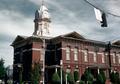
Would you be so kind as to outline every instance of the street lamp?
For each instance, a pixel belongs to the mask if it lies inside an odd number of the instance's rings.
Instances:
[[[111,48],[111,44],[110,40],[105,49],[105,52],[109,53],[107,54],[108,58],[109,70],[109,75],[110,77],[111,69],[111,54],[110,56]]]

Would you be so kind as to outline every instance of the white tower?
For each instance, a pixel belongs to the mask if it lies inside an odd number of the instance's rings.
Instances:
[[[34,23],[35,21],[35,27],[33,35],[38,36],[45,36],[46,33],[49,33],[49,26],[51,22],[50,15],[46,6],[45,7],[43,0],[42,2],[42,6],[37,10],[36,10],[35,14],[35,18]]]

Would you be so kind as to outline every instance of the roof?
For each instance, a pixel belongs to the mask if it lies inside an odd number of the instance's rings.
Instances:
[[[59,35],[62,37],[74,38],[79,39],[85,39],[83,36],[78,33],[74,31],[73,32],[63,35]]]
[[[29,37],[25,36],[18,35],[12,43],[11,45],[13,45],[18,42],[24,40],[28,38]]]
[[[24,36],[18,35],[12,43],[11,46],[15,45],[16,44],[29,39],[33,40],[37,39],[35,40],[42,40],[43,38],[47,40],[48,38],[48,40],[52,38],[53,37],[40,36]]]
[[[83,36],[78,33],[74,31],[75,32],[73,32],[66,34],[58,36],[53,38],[54,37],[49,37],[43,36],[45,37],[41,36],[43,37],[39,36],[31,36],[27,37],[29,36],[24,36],[18,35],[15,39],[12,44],[12,46],[20,42],[27,40],[29,42],[30,41],[34,41],[32,40],[37,41],[41,41],[43,38],[47,40],[53,40],[61,38],[67,39],[76,40],[83,42],[88,42],[101,45],[106,45],[106,42],[99,41],[87,39],[83,37]],[[117,41],[112,44],[112,46],[119,47],[120,47],[120,46],[117,45],[120,45],[120,40]]]
[[[120,46],[120,40],[118,40],[114,42],[111,44],[118,45]]]

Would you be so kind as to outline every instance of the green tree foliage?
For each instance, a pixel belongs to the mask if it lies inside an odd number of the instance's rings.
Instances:
[[[101,74],[98,74],[97,79],[97,83],[100,84],[104,84],[104,81]]]
[[[113,71],[110,75],[110,81],[114,84],[120,84],[120,82],[119,73],[117,72],[114,73]]]
[[[115,81],[115,76],[114,72],[111,72],[110,76],[110,80],[113,84]]]
[[[97,77],[97,83],[101,84],[105,84],[106,80],[106,78],[105,74],[103,70],[100,70],[100,72]]]
[[[63,83],[65,83],[66,79],[65,81],[65,72],[66,71],[62,70],[62,77],[63,81],[62,79]],[[57,72],[59,76],[61,79],[61,70],[59,68]]]
[[[81,80],[85,81],[86,84],[88,81],[94,82],[93,81],[94,77],[93,76],[91,73],[92,72],[88,69],[87,68],[81,78]]]
[[[60,84],[60,78],[57,72],[55,72],[52,77],[52,80],[53,84]]]
[[[69,83],[70,84],[74,84],[74,78],[72,74],[71,73],[67,73],[67,79]]]
[[[4,61],[1,57],[0,62],[0,79],[4,79],[5,77],[6,71],[4,65]]]
[[[35,63],[34,66],[33,70],[32,68],[31,79],[33,84],[39,84],[39,82],[41,74],[40,64],[39,63]]]
[[[79,84],[85,84],[85,82],[81,80]]]
[[[78,71],[74,71],[74,78],[75,82],[79,80],[79,72]]]
[[[115,81],[116,84],[120,84],[120,80],[119,73],[117,71],[115,74],[116,81],[115,79],[116,83]]]

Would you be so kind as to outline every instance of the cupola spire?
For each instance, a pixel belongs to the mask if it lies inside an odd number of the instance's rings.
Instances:
[[[40,9],[36,10],[35,15],[34,24],[35,22],[35,28],[33,34],[33,35],[38,36],[45,36],[48,32],[49,34],[49,28],[51,21],[50,15],[47,8],[44,4],[44,0],[42,0],[41,4],[42,2]]]

